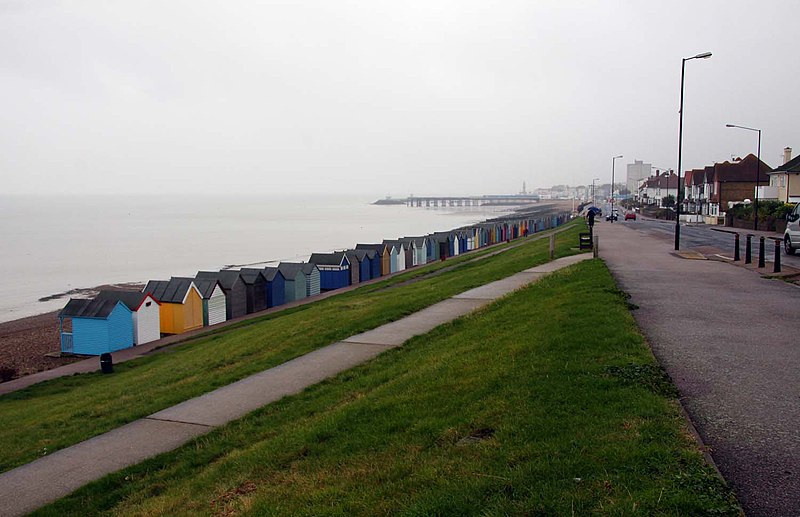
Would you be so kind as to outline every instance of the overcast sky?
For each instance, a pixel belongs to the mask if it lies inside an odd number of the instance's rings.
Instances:
[[[786,145],[800,152],[798,38],[799,0],[583,1],[558,0],[494,1],[293,1],[277,2],[0,0],[0,193],[170,193],[353,193],[375,195],[508,193],[556,184],[587,184],[594,176],[610,182],[612,155],[619,154],[617,178],[624,179],[625,164],[639,158],[660,167],[676,167],[681,58],[710,50],[713,58],[686,62],[684,170],[756,151],[757,134],[724,127],[729,122],[763,129],[762,158],[773,168]]]

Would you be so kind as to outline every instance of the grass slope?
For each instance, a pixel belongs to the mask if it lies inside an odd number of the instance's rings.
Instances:
[[[0,428],[0,472],[31,461],[36,458],[110,430],[129,422],[350,336],[398,319],[458,293],[546,261],[547,239],[529,240],[496,256],[477,261],[471,259],[494,250],[471,253],[425,267],[321,301],[245,322],[233,329],[199,338],[165,352],[116,365],[114,375],[85,374],[35,385],[25,390],[0,397],[0,417],[4,423]],[[557,256],[571,254],[582,224],[575,224],[557,238]],[[411,278],[418,278],[417,282],[399,285]]]
[[[670,384],[656,364],[602,261],[585,262],[553,275],[477,313],[441,327],[363,365],[253,413],[179,449],[104,478],[41,510],[40,515],[98,514],[175,515],[252,513],[259,515],[580,515],[592,514],[693,515],[738,515],[740,510],[730,492],[706,465],[684,430]]]

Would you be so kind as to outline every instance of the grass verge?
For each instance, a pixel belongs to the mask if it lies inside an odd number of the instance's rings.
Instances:
[[[262,515],[571,515],[601,514],[686,515],[738,515],[740,511],[731,492],[704,462],[680,417],[673,391],[656,364],[603,263],[595,259],[561,271],[474,314],[441,327],[367,363],[253,413],[169,453],[103,478],[37,512],[41,515],[111,514],[228,515],[247,513]]]
[[[196,396],[350,336],[398,319],[456,294],[547,261],[547,239],[529,240],[500,254],[477,261],[471,259],[495,250],[484,250],[413,270],[401,275],[314,303],[247,321],[229,330],[201,337],[157,354],[116,365],[114,375],[86,374],[41,383],[21,391],[0,397],[0,415],[4,424],[0,428],[0,471],[4,471]],[[582,225],[574,224],[558,237],[557,256],[570,255]],[[453,266],[457,268],[409,284],[395,285],[408,279]]]

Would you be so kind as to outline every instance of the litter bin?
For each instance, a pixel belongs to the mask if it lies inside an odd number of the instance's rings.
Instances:
[[[100,362],[101,370],[104,374],[108,374],[113,373],[113,364],[112,357],[110,353],[103,353],[100,357]]]

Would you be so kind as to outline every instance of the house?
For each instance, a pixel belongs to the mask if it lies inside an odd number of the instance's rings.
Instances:
[[[298,263],[280,262],[278,269],[284,277],[284,301],[288,303],[302,299],[307,297],[307,277],[304,269],[305,263]]]
[[[227,316],[226,297],[221,285],[217,279],[202,279],[178,277],[173,277],[182,280],[193,281],[201,295],[202,299],[202,304],[203,326],[209,326],[224,322]]]
[[[646,205],[654,205],[661,208],[668,207],[664,203],[664,199],[672,196],[673,203],[677,201],[678,187],[678,180],[677,175],[670,171],[661,172],[657,171],[656,174],[646,179],[639,187],[639,197]]]
[[[717,224],[720,218],[724,217],[726,208],[731,204],[754,198],[756,186],[767,186],[770,180],[768,173],[772,170],[769,166],[751,153],[744,158],[720,163],[705,167],[702,182],[699,189],[701,195],[697,202],[707,223]],[[687,208],[691,201],[687,199],[683,201]],[[695,171],[691,173],[694,182]]]
[[[205,271],[199,271],[195,277],[199,280],[214,280],[218,281],[225,295],[226,320],[241,317],[247,314],[247,288],[238,270],[222,270],[217,272]]]
[[[203,327],[203,309],[202,296],[194,283],[193,279],[183,278],[173,278],[168,281],[149,281],[143,291],[150,293],[159,301],[161,334],[178,334]]]
[[[319,295],[321,291],[320,284],[320,272],[317,266],[311,263],[304,263],[303,267],[303,271],[307,278],[306,291],[307,296],[312,296]]]
[[[381,265],[380,276],[384,276],[390,274],[391,270],[391,260],[389,248],[384,244],[357,244],[355,249],[373,250],[377,253],[381,260]],[[376,278],[374,274],[372,278]]]
[[[792,148],[786,147],[784,151],[783,165],[775,168],[769,173],[770,181],[770,185],[776,189],[776,199],[788,203],[796,203],[800,202],[800,156],[791,158]]]
[[[264,267],[264,275],[267,281],[265,286],[266,291],[267,307],[269,308],[279,306],[285,304],[285,278],[278,267]]]
[[[125,304],[131,312],[133,328],[133,345],[139,345],[160,339],[160,324],[159,303],[151,294],[137,291],[113,290],[101,290],[95,299],[100,300],[120,301]]]
[[[70,299],[58,316],[59,320],[61,344],[61,352],[88,355],[98,355],[112,352],[132,347],[134,333],[132,316],[131,311],[123,302],[115,300],[104,300]]]
[[[266,283],[267,281],[262,269],[246,268],[242,268],[239,273],[246,286],[246,310],[248,314],[260,311],[267,308],[266,290]]]
[[[317,266],[320,272],[320,285],[321,291],[325,291],[337,289],[350,285],[350,262],[344,252],[334,252],[332,253],[315,253],[310,257],[309,261]]]

